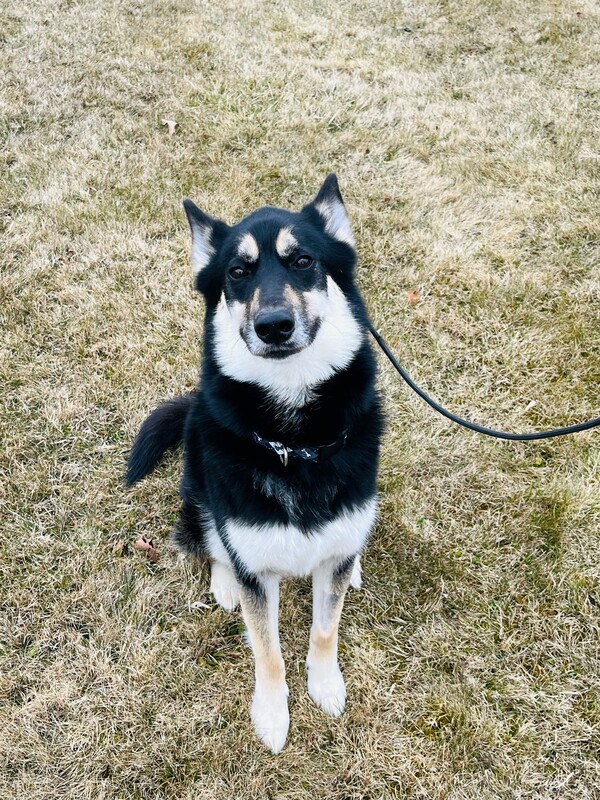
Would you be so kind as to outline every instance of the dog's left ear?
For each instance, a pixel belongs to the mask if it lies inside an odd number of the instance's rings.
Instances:
[[[330,173],[325,180],[314,200],[303,209],[303,213],[313,209],[319,214],[327,232],[332,238],[354,247],[354,239],[349,218],[342,198],[337,179],[335,173]]]

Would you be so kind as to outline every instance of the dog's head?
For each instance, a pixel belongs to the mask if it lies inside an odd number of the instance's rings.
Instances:
[[[273,372],[276,362],[287,370],[306,371],[309,362],[317,362],[329,372],[346,365],[362,341],[364,310],[354,282],[355,253],[351,228],[335,175],[330,173],[314,200],[297,213],[271,207],[260,208],[233,227],[209,217],[187,199],[184,204],[192,234],[192,260],[197,288],[206,298],[216,357],[222,369],[233,377],[264,383],[256,378],[257,373]]]

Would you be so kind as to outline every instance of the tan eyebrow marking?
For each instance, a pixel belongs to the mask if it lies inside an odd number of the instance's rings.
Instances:
[[[239,257],[252,262],[257,261],[259,257],[259,249],[257,241],[251,233],[245,233],[240,239],[237,246],[237,253]]]
[[[292,233],[291,228],[287,227],[282,227],[279,232],[275,243],[276,251],[281,258],[285,258],[294,248],[298,246],[298,241]]]

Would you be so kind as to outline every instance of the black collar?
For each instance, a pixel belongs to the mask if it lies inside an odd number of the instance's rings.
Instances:
[[[282,443],[265,439],[254,432],[252,435],[254,442],[265,448],[270,450],[278,455],[283,465],[287,466],[289,458],[296,458],[317,463],[327,460],[342,449],[346,444],[348,433],[346,428],[334,442],[317,448],[301,447],[294,448],[288,447]]]

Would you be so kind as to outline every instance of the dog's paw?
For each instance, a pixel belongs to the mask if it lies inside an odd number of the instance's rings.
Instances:
[[[211,564],[211,577],[210,590],[218,604],[227,611],[232,611],[239,605],[239,588],[234,575],[230,568],[214,560]]]
[[[258,737],[273,753],[277,754],[284,748],[289,728],[289,713],[287,700],[288,692],[287,684],[285,689],[274,694],[268,694],[255,690],[250,711],[251,719]]]
[[[353,568],[350,579],[350,586],[355,589],[361,589],[362,585],[362,570],[361,565],[360,558],[361,557],[357,556],[354,563]]]
[[[317,666],[308,667],[308,678],[307,683],[309,695],[318,707],[331,716],[336,717],[340,716],[344,710],[346,698],[346,689],[344,679],[337,663],[334,668],[327,669]]]

